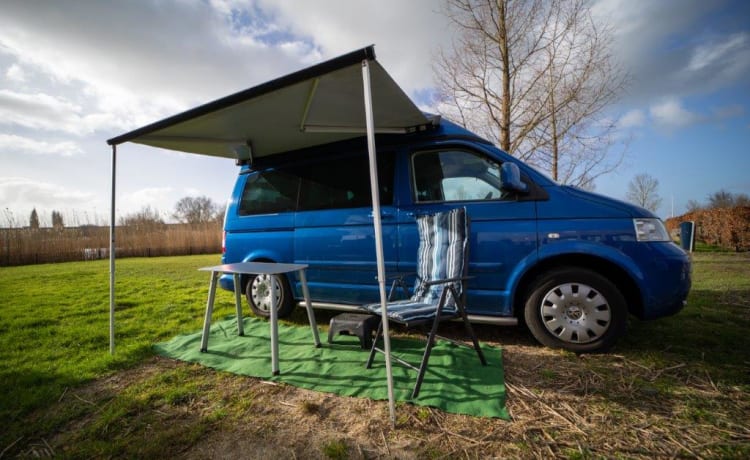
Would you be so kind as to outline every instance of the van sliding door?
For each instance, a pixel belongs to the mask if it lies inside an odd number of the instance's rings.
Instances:
[[[295,262],[309,264],[308,281],[312,299],[324,302],[359,304],[378,300],[377,270],[370,187],[368,158],[365,151],[357,154],[317,161],[300,167],[294,172],[302,179],[295,222],[294,243]],[[393,154],[379,153],[379,178],[385,263],[387,270],[396,270],[396,232],[395,211],[393,207]]]

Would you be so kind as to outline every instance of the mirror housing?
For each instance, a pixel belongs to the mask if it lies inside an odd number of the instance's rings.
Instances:
[[[520,168],[514,163],[506,161],[501,166],[500,173],[501,187],[503,191],[523,193],[528,192],[528,185],[521,181]]]

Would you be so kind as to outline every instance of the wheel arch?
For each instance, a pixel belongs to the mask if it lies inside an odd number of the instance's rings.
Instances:
[[[524,314],[524,304],[531,285],[540,274],[559,268],[568,267],[585,269],[597,272],[611,281],[617,288],[625,300],[628,312],[640,318],[643,314],[643,303],[641,290],[630,274],[619,265],[606,258],[584,253],[570,253],[557,255],[540,260],[520,277],[513,294],[513,307],[514,315],[522,321]]]
[[[278,260],[274,258],[273,254],[266,252],[255,252],[247,255],[241,262],[261,262],[274,263],[278,261]],[[242,292],[244,293],[248,282],[252,275],[245,274],[240,275],[240,281]]]

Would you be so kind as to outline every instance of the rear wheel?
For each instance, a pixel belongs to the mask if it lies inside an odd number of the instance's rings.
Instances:
[[[246,285],[245,293],[249,306],[255,315],[261,317],[269,317],[271,306],[271,278],[275,277],[275,292],[277,313],[279,318],[283,318],[288,316],[292,313],[294,305],[294,301],[288,281],[286,277],[282,275],[266,275],[265,274],[251,276]]]
[[[539,276],[531,286],[525,305],[524,314],[527,325],[534,336],[540,343],[553,348],[562,348],[576,353],[599,352],[610,348],[625,331],[627,319],[627,308],[623,297],[617,288],[607,279],[592,271],[573,267],[554,270]]]

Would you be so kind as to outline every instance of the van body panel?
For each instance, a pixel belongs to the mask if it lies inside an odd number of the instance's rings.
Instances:
[[[310,211],[296,213],[296,227],[294,233],[294,262],[308,264],[307,274],[311,297],[322,302],[364,303],[376,301],[379,294],[376,277],[377,267],[374,257],[375,241],[372,212],[372,208],[353,208],[355,209]],[[384,257],[387,272],[395,271],[398,263],[397,240],[397,226],[394,219],[383,218],[382,222]],[[389,206],[381,206],[381,215],[395,215],[393,208]]]
[[[691,267],[690,260],[679,246],[670,242],[653,242],[634,245],[634,250],[628,253],[643,273],[641,281],[642,296],[644,304],[642,311],[636,313],[640,319],[654,319],[676,314],[684,307],[691,285]]]

